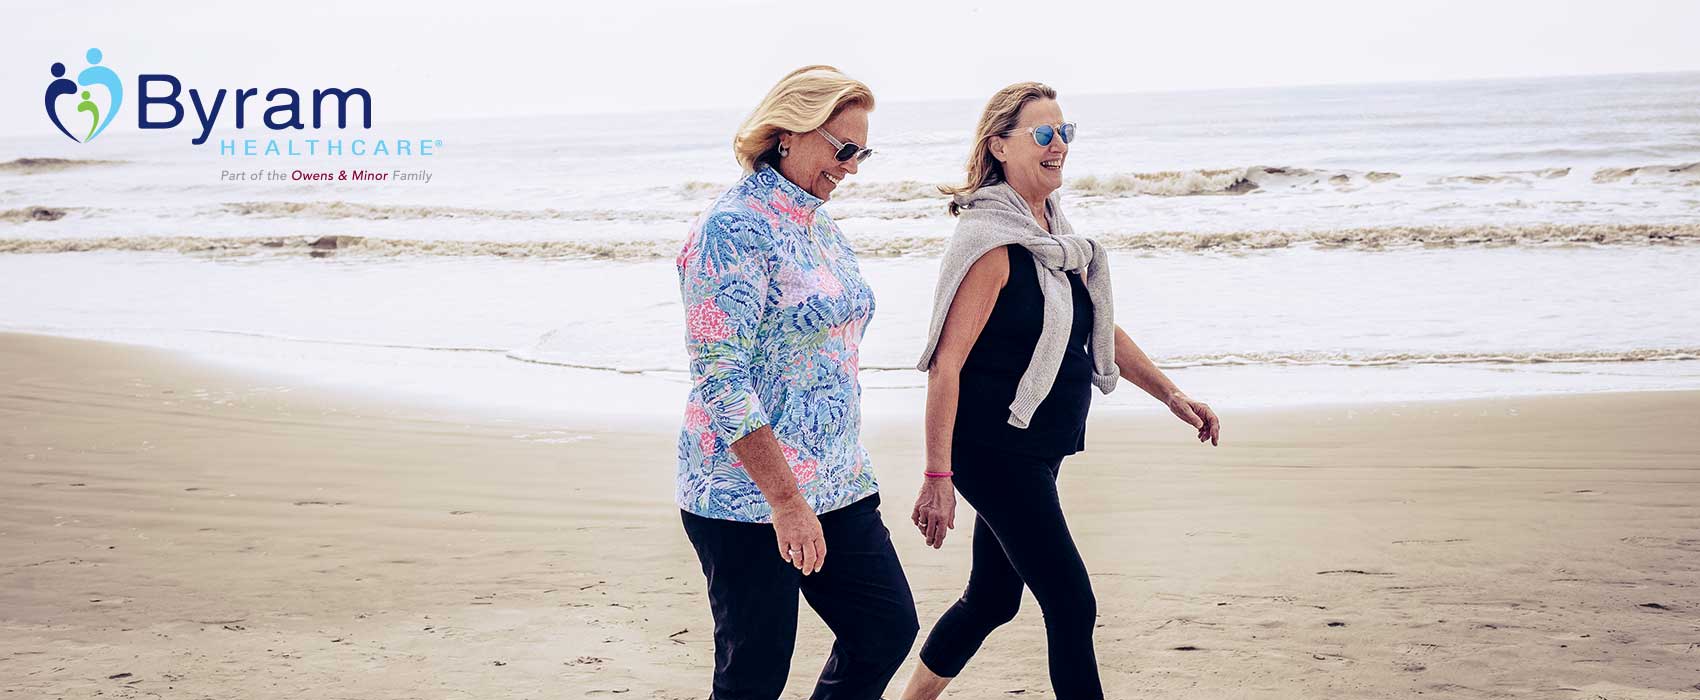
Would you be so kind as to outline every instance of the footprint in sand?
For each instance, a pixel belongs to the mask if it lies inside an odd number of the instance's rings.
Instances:
[[[1620,541],[1632,545],[1655,548],[1670,548],[1688,551],[1700,552],[1700,539],[1694,538],[1678,538],[1651,536],[1631,536],[1620,539]]]
[[[1402,654],[1411,655],[1424,655],[1432,653],[1441,648],[1441,645],[1432,643],[1403,643],[1394,648]]]

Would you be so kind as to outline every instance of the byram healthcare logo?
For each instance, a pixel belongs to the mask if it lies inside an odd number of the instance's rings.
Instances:
[[[48,86],[45,96],[45,108],[48,116],[61,133],[74,141],[87,142],[100,135],[116,116],[123,101],[123,88],[117,73],[102,64],[103,54],[99,48],[89,48],[85,55],[88,66],[77,74],[75,82],[65,76],[67,69],[63,63],[54,62],[49,70],[54,79]],[[61,99],[68,96],[73,99],[62,101],[75,109],[61,116]]]
[[[381,137],[367,133],[344,139],[340,132],[350,129],[368,131],[373,128],[373,100],[370,92],[362,88],[325,87],[302,92],[288,87],[271,88],[242,87],[205,90],[186,86],[176,76],[166,73],[140,73],[135,76],[131,101],[137,130],[172,130],[186,123],[195,133],[189,142],[196,147],[209,143],[216,129],[233,129],[239,132],[262,128],[273,135],[262,138],[227,137],[216,140],[218,155],[236,157],[340,157],[433,156],[443,144],[442,139]],[[125,89],[117,73],[102,63],[104,56],[99,48],[88,48],[85,54],[87,65],[72,80],[64,63],[54,61],[49,68],[52,78],[44,95],[44,108],[51,123],[63,136],[85,144],[107,130],[125,103]],[[301,134],[309,138],[295,138],[290,134]],[[340,133],[322,134],[333,129]]]

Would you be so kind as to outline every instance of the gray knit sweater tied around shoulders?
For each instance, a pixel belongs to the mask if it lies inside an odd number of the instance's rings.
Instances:
[[[1020,244],[1032,254],[1044,301],[1043,325],[1031,360],[1019,382],[1010,410],[1009,424],[1026,429],[1036,409],[1049,394],[1062,362],[1073,319],[1073,296],[1066,272],[1081,273],[1094,311],[1090,342],[1093,355],[1094,385],[1106,395],[1117,386],[1118,375],[1114,359],[1114,314],[1107,254],[1096,240],[1074,234],[1060,207],[1060,196],[1054,192],[1046,199],[1051,232],[1038,227],[1025,200],[1005,182],[955,196],[961,211],[955,230],[941,264],[928,340],[916,368],[930,371],[944,323],[953,300],[970,267],[987,252],[1009,244]]]

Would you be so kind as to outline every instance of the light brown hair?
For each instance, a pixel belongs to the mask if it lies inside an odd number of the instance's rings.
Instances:
[[[939,191],[953,197],[947,208],[951,216],[960,214],[960,207],[955,200],[955,196],[969,194],[981,188],[1003,182],[1005,178],[1002,165],[991,153],[991,139],[1006,134],[1016,128],[1020,111],[1028,103],[1042,99],[1056,99],[1058,93],[1052,88],[1039,82],[1021,82],[1005,87],[994,94],[985,107],[976,130],[975,141],[966,165],[967,178],[964,184],[956,187],[941,186]]]

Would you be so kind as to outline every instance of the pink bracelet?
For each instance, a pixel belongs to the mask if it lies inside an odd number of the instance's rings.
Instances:
[[[947,472],[927,471],[923,474],[928,478],[950,478],[953,476],[953,472]]]

